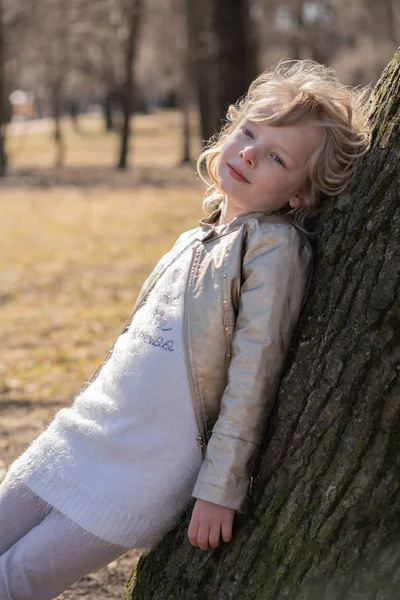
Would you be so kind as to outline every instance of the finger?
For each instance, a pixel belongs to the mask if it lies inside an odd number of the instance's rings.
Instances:
[[[219,546],[220,536],[220,524],[213,526],[210,531],[209,539],[209,543],[212,548],[215,548]]]
[[[197,539],[198,546],[203,550],[207,550],[209,549],[208,545],[209,533],[209,526],[205,524],[201,523],[198,530]]]
[[[227,542],[231,541],[232,537],[232,522],[228,521],[224,521],[223,520],[221,529],[222,533],[222,537],[224,542]]]
[[[188,538],[191,544],[192,545],[197,547],[197,540],[199,525],[199,523],[196,519],[195,521],[192,517],[188,530]]]

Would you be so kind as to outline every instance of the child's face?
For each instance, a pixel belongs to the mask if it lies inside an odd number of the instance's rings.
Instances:
[[[222,147],[218,160],[217,173],[219,184],[225,195],[231,214],[239,214],[243,212],[278,210],[288,203],[293,207],[301,206],[302,198],[301,189],[305,179],[305,167],[311,155],[318,147],[322,140],[322,132],[315,124],[307,122],[288,126],[271,126],[245,118],[230,135]]]

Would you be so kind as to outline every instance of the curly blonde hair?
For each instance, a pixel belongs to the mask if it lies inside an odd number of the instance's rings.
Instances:
[[[228,109],[225,123],[220,132],[213,137],[197,159],[197,171],[200,177],[208,186],[202,209],[207,214],[218,208],[224,198],[224,194],[218,183],[217,174],[217,163],[221,148],[229,136],[246,117],[274,126],[292,125],[304,121],[309,121],[321,127],[323,134],[321,144],[311,156],[306,167],[303,189],[305,198],[301,206],[290,210],[289,204],[276,213],[289,213],[300,228],[304,230],[304,219],[318,215],[324,206],[323,201],[342,192],[353,177],[358,160],[369,148],[371,137],[368,115],[370,87],[356,88],[344,85],[338,79],[333,69],[309,59],[305,60],[283,61],[260,75],[252,82],[246,95]]]

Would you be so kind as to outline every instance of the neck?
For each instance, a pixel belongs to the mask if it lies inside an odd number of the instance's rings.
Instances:
[[[229,208],[226,199],[221,203],[220,208],[221,206],[221,211],[218,222],[218,225],[228,224],[237,216],[239,216],[240,212],[234,210]]]
[[[225,198],[225,200],[221,202],[220,206],[221,210],[218,221],[216,224],[217,226],[231,223],[235,218],[241,215],[252,211],[246,211],[229,207],[227,202]],[[253,211],[256,212],[264,212],[267,214],[273,214],[275,213],[280,214],[280,210],[271,210],[269,211]]]
[[[217,226],[231,223],[235,218],[241,215],[246,214],[252,211],[247,211],[238,209],[234,207],[233,208],[228,206],[226,199],[220,204],[221,212],[217,223]]]

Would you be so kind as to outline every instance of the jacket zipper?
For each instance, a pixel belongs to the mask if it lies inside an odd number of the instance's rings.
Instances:
[[[202,460],[204,460],[205,456],[205,446],[204,441],[202,436],[197,436],[196,439],[198,443],[201,453]]]
[[[192,374],[188,360],[188,338],[186,322],[188,289],[189,285],[188,286],[195,254],[192,250],[192,255],[188,272],[185,289],[183,313],[184,351],[186,370],[188,375],[190,391],[193,405],[197,423],[199,435],[195,438],[200,449],[202,461],[205,457],[205,436],[199,415],[195,397],[195,392]]]

